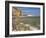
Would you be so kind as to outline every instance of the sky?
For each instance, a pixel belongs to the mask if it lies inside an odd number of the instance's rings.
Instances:
[[[31,15],[29,14],[36,16],[40,16],[40,8],[36,8],[30,7],[19,7],[23,13],[24,14]]]

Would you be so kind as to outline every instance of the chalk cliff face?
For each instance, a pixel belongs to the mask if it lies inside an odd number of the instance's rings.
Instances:
[[[34,16],[30,14],[31,15],[26,15],[29,16]]]

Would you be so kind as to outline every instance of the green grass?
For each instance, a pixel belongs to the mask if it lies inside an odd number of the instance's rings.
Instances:
[[[40,25],[40,17],[38,16],[36,17],[24,17],[22,18],[21,16],[21,22],[22,22],[26,24],[32,24],[30,25],[35,26]]]

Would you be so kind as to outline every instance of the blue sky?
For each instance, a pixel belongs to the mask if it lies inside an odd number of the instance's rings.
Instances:
[[[28,14],[26,15],[30,14],[36,16],[40,16],[40,8],[36,8],[30,7],[18,7],[22,10],[23,14]]]

